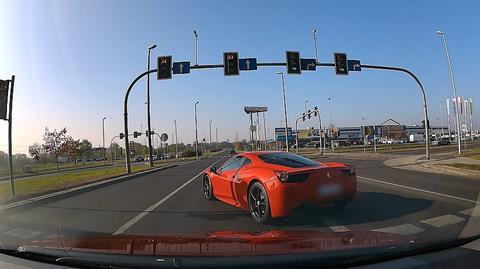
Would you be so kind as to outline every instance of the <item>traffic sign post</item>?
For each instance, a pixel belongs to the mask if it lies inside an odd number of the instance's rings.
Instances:
[[[301,70],[314,71],[316,71],[316,60],[314,59],[303,59],[302,57],[301,62]]]
[[[244,59],[239,59],[239,69],[243,71],[256,70],[257,70],[257,59],[255,58],[242,58]]]
[[[349,60],[347,61],[348,65],[348,71],[361,71],[361,65],[360,60]]]
[[[186,61],[182,62],[174,62],[173,65],[173,74],[189,74],[190,72],[190,62]]]
[[[11,193],[12,197],[16,196],[15,182],[13,176],[14,171],[13,170],[13,164],[12,141],[12,122],[13,101],[14,85],[15,78],[14,74],[10,80],[0,80],[0,119],[4,120],[8,120],[8,156],[9,172],[11,189]],[[8,118],[7,115],[7,104],[8,106]]]

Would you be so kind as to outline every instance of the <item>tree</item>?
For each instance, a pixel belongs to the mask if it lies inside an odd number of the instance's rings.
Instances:
[[[29,146],[29,154],[35,161],[35,171],[38,172],[38,162],[42,153],[42,147],[40,144],[36,143],[35,143]]]
[[[92,152],[92,144],[89,140],[85,139],[82,139],[79,144],[79,155],[83,156],[85,158],[91,158]]]
[[[57,171],[59,171],[59,164],[58,159],[59,155],[61,152],[62,145],[64,142],[66,138],[67,129],[65,128],[64,128],[59,131],[58,132],[55,128],[53,131],[50,131],[47,126],[45,129],[45,133],[43,137],[44,142],[43,147],[46,153],[54,155],[57,166]]]
[[[110,147],[110,155],[112,156],[110,156],[112,160],[112,164],[113,162],[114,157],[116,159],[118,155],[121,155],[120,151],[120,147],[118,143],[114,142],[113,142]]]
[[[76,162],[75,157],[79,155],[80,153],[80,142],[79,140],[75,140],[70,136],[66,136],[61,146],[60,150],[61,154],[66,154],[70,160],[73,155],[75,166],[76,168]]]

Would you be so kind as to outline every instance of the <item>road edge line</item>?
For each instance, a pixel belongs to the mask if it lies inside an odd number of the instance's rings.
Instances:
[[[104,185],[118,181],[132,179],[144,175],[164,170],[170,168],[178,166],[178,164],[173,164],[164,167],[160,167],[144,171],[142,171],[128,175],[124,175],[110,178],[82,185],[51,193],[26,199],[12,203],[0,206],[0,212],[6,210],[16,207],[47,199],[74,192]]]
[[[357,175],[357,178],[368,180],[375,182],[389,185],[408,189],[426,193],[445,197],[453,199],[461,200],[461,201],[479,204],[480,202],[478,201],[473,200],[459,197],[447,194],[430,191],[418,188],[402,185],[385,181],[381,180],[374,179]]]
[[[204,173],[203,169],[201,172],[196,175],[192,178],[185,182],[176,189],[160,200],[143,211],[120,227],[113,234],[112,232],[112,236],[116,236],[120,234],[121,234],[134,225],[149,213],[161,205],[192,182],[198,178],[198,177]],[[213,163],[214,164],[209,165],[209,167],[214,165],[216,164],[226,157],[227,156],[223,156],[218,160]]]

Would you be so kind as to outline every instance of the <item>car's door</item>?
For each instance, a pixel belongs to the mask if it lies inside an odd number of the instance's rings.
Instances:
[[[237,169],[235,176],[231,178],[231,194],[232,198],[235,202],[235,205],[240,207],[247,208],[248,205],[247,200],[247,187],[248,179],[254,176],[249,168],[252,161],[246,157],[243,157],[243,159],[239,169]]]
[[[243,160],[241,156],[234,156],[226,162],[217,170],[217,174],[212,177],[213,188],[214,190],[214,195],[218,198],[226,201],[232,203],[233,201],[232,197],[231,184],[231,180],[234,178],[237,171],[241,166]]]

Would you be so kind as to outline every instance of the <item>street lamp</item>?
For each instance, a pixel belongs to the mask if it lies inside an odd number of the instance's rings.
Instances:
[[[195,65],[198,66],[198,35],[196,30],[194,30],[195,44]]]
[[[197,104],[199,104],[199,101],[197,101],[196,103],[195,101],[194,107],[195,123],[195,145],[196,157],[198,160],[198,131],[197,114]]]
[[[305,110],[305,114],[307,114],[308,113],[307,104],[309,101],[310,100],[305,100],[304,102]]]
[[[288,130],[287,111],[287,106],[285,92],[284,73],[282,72],[277,72],[277,74],[281,75],[282,85],[283,102],[284,112],[285,130],[285,139],[286,149],[287,153],[289,151],[288,140]]]
[[[211,131],[212,120],[210,120],[209,123],[209,146],[210,154],[212,157],[212,129]]]
[[[106,160],[105,143],[105,123],[106,117],[103,117],[102,122],[102,137],[103,153],[104,164],[106,167]]]
[[[150,167],[153,167],[152,145],[151,132],[151,120],[150,99],[150,73],[148,73],[147,76],[147,116],[148,134],[148,138],[149,158],[149,163]],[[158,46],[154,44],[147,48],[149,49],[148,50],[147,69],[148,70],[150,70],[150,60],[151,50],[155,49]]]
[[[312,32],[314,44],[315,54],[315,59],[316,63],[318,63],[318,59],[317,46],[316,34],[317,30],[315,29],[313,29]]]
[[[440,36],[442,37],[443,42],[447,59],[452,87],[453,95],[453,99],[458,103],[456,88],[453,72],[450,56],[447,44],[447,41],[444,32],[440,31],[435,32]],[[461,154],[461,142],[459,137],[460,135],[460,119],[458,111],[458,108],[459,104],[457,104],[454,108],[455,117],[456,121],[456,131],[457,135],[456,135],[458,151],[458,154]]]
[[[328,98],[329,106],[329,110],[330,116],[329,114],[330,120],[330,137],[331,147],[332,151],[334,151],[333,138],[333,129],[332,112],[332,98],[330,97]]]
[[[216,131],[216,149],[218,153],[218,129],[219,129],[217,126]]]
[[[178,143],[177,128],[177,124],[176,120],[173,120],[174,124],[175,138],[175,154],[176,152],[175,158],[179,157],[178,156]]]

